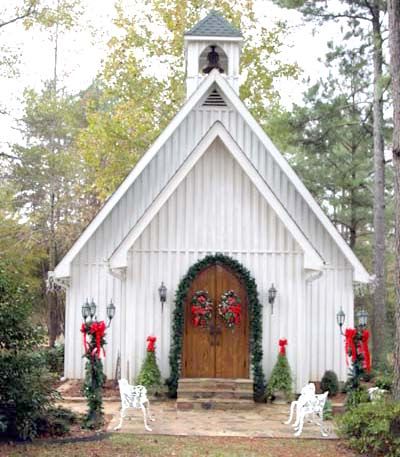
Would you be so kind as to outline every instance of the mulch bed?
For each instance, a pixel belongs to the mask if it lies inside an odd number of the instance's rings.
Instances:
[[[82,388],[83,386],[83,382],[79,380],[67,380],[60,384],[57,388],[64,398],[65,397],[78,398],[83,396]],[[119,390],[118,386],[115,386],[115,381],[111,380],[107,380],[105,384],[103,391],[103,398],[108,398],[115,397],[119,398]]]

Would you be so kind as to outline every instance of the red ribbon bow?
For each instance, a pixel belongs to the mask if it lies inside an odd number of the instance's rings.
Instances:
[[[148,336],[147,339],[148,344],[147,347],[147,351],[150,352],[154,352],[155,350],[155,343],[157,338],[154,336]]]
[[[88,347],[86,334],[87,330],[86,325],[85,323],[82,323],[81,328],[81,330],[80,330],[83,334],[83,340],[85,351],[86,354],[88,351]]]
[[[286,351],[285,346],[288,344],[287,339],[279,339],[279,347],[280,345],[279,353],[282,355],[286,355]]]
[[[357,355],[355,341],[355,337],[357,333],[357,329],[347,328],[345,332],[345,348],[347,356],[346,358],[346,362],[348,365],[348,357],[352,357],[351,358],[354,363],[355,362]]]
[[[231,305],[228,310],[234,315],[234,322],[235,324],[239,324],[240,322],[241,309],[241,305],[239,304],[235,305]]]
[[[94,337],[96,342],[96,346],[92,351],[92,356],[97,356],[99,359],[101,355],[101,341],[105,334],[106,326],[104,321],[99,321],[101,322],[94,322],[92,323],[89,331]],[[105,352],[103,347],[103,354],[105,358]]]
[[[361,353],[363,354],[364,360],[364,368],[368,371],[366,372],[370,372],[371,367],[371,363],[369,350],[368,343],[369,337],[370,335],[368,330],[363,330],[362,334],[361,349]]]

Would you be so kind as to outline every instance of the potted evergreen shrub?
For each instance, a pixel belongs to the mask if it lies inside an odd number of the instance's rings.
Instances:
[[[322,392],[329,391],[329,396],[332,397],[338,394],[339,390],[339,383],[338,378],[335,372],[331,370],[326,370],[321,380],[320,387]]]
[[[278,355],[277,361],[272,371],[268,384],[266,392],[266,398],[277,403],[284,403],[291,401],[293,393],[292,386],[293,381],[291,371],[288,360],[287,360],[285,347],[287,344],[287,339],[280,339],[279,342],[280,349]]]

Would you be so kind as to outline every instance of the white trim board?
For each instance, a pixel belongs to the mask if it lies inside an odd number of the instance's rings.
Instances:
[[[220,121],[216,121],[199,142],[164,188],[157,196],[136,224],[116,249],[109,259],[109,265],[111,269],[127,267],[128,251],[143,232],[180,184],[208,149],[217,137],[222,141],[226,148],[233,156],[253,183],[300,246],[304,253],[304,268],[311,270],[323,270],[324,261],[279,200],[235,141]]]

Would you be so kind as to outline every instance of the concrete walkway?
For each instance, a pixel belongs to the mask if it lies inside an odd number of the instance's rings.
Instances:
[[[169,400],[168,401],[156,402],[151,403],[151,410],[156,422],[148,422],[153,432],[147,432],[144,428],[141,410],[129,410],[129,417],[124,420],[121,430],[115,433],[149,434],[160,435],[187,436],[224,436],[276,438],[294,438],[292,426],[282,424],[288,417],[289,405],[255,404],[254,410],[246,411],[198,410],[178,411],[175,406],[175,401]],[[329,432],[329,437],[322,438],[318,427],[310,423],[305,424],[301,438],[315,439],[337,439],[336,435],[333,431],[333,422],[327,421],[325,427]],[[114,415],[108,426],[108,431],[113,432],[113,428],[119,423],[119,403],[105,402],[105,413]]]

